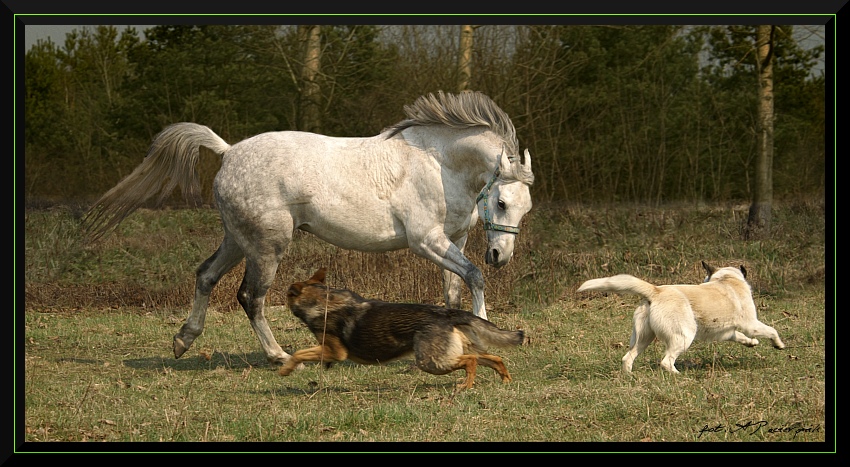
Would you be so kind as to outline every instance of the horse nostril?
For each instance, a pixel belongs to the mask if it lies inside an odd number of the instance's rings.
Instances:
[[[494,264],[498,264],[499,260],[499,252],[497,249],[493,249],[491,253],[493,261]]]

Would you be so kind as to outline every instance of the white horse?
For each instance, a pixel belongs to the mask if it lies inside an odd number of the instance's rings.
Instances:
[[[440,93],[423,96],[404,108],[407,118],[372,137],[342,138],[295,131],[267,132],[230,145],[206,126],[193,123],[174,123],[155,137],[143,163],[90,207],[83,224],[93,240],[111,230],[158,191],[160,202],[179,184],[187,198],[198,192],[196,166],[201,145],[220,155],[222,162],[214,181],[214,195],[224,228],[224,237],[217,251],[197,268],[194,302],[189,316],[173,340],[174,358],[179,358],[202,332],[210,293],[220,278],[245,258],[245,274],[237,295],[270,363],[284,363],[290,356],[277,344],[264,315],[264,300],[296,228],[303,230],[339,247],[368,252],[380,252],[407,248],[443,268],[445,306],[460,307],[459,276],[471,290],[473,314],[486,319],[483,274],[463,253],[469,231],[481,216],[487,236],[486,263],[499,268],[510,261],[520,220],[532,207],[529,188],[534,181],[528,149],[520,157],[514,127],[508,116],[488,97],[478,92],[463,92],[457,95]]]

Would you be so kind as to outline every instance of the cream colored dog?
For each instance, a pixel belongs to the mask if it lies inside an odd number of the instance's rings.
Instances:
[[[694,340],[709,341],[734,341],[750,347],[758,345],[757,337],[770,339],[777,350],[785,347],[776,330],[758,320],[750,286],[746,281],[746,268],[725,267],[717,269],[701,262],[708,274],[703,284],[696,285],[654,285],[632,276],[623,274],[610,277],[588,280],[579,287],[578,291],[596,291],[638,295],[643,298],[634,313],[634,326],[630,341],[630,349],[622,359],[624,372],[631,372],[634,361],[656,337],[664,343],[666,350],[660,365],[672,373],[679,373],[674,365],[677,358],[688,349]]]

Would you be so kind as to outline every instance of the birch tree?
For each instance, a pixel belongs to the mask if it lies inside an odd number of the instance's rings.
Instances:
[[[756,161],[753,197],[749,212],[747,224],[744,234],[747,239],[768,234],[770,230],[771,214],[773,194],[772,171],[774,148],[774,102],[773,79],[773,55],[775,26],[767,25],[759,25],[756,34],[756,67],[758,75],[758,112],[757,131],[758,145]]]

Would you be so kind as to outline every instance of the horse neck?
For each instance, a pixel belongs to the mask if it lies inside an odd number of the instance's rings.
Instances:
[[[503,148],[503,139],[485,127],[476,127],[464,129],[457,129],[445,127],[430,128],[435,131],[446,141],[439,153],[442,165],[464,179],[471,185],[479,188],[491,178],[499,164],[499,157]]]

